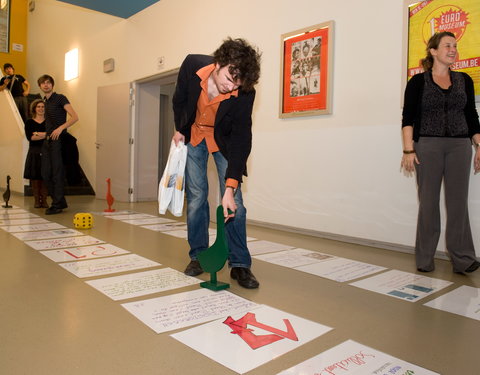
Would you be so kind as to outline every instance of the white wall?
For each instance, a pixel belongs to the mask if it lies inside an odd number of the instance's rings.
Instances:
[[[4,90],[0,92],[0,148],[1,152],[0,161],[0,191],[2,195],[6,188],[6,183],[7,175],[11,176],[10,185],[10,191],[24,192],[24,180],[27,184],[29,182],[23,179],[24,165],[25,156],[28,149],[28,142],[25,136],[24,125],[13,98],[8,90]],[[3,199],[0,195],[1,205],[5,204]]]
[[[244,189],[250,219],[335,234],[411,246],[414,241],[417,207],[415,181],[403,175],[399,169],[401,154],[400,130],[404,51],[404,0],[335,1],[321,0],[245,0],[240,3],[217,0],[162,0],[127,20],[101,14],[51,0],[36,0],[36,8],[29,19],[29,81],[48,71],[58,79],[57,91],[66,94],[82,119],[71,130],[79,139],[82,165],[93,184],[95,173],[96,89],[100,86],[131,81],[159,73],[156,62],[159,56],[165,56],[164,71],[177,68],[187,53],[211,53],[226,36],[245,38],[258,46],[263,53],[261,82],[258,86],[254,115],[254,146],[248,166],[249,174]],[[333,115],[285,119],[278,119],[280,63],[280,35],[285,33],[329,20],[335,20],[333,83]],[[478,253],[480,242],[480,178],[474,177],[471,184],[470,205],[472,226]],[[74,46],[80,49],[80,78],[68,83],[62,82],[64,53]],[[102,73],[102,61],[111,57],[115,58],[116,68],[115,73]],[[444,250],[443,239],[438,249]]]

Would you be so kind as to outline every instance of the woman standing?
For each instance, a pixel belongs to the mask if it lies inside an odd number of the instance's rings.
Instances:
[[[29,179],[31,184],[35,201],[34,208],[48,208],[47,199],[47,188],[43,182],[41,174],[41,151],[43,142],[46,137],[45,124],[45,105],[42,99],[38,99],[33,101],[30,107],[32,118],[28,119],[25,124],[25,131],[26,137],[29,142],[29,148],[26,159],[24,173],[24,178]]]
[[[475,104],[473,80],[466,73],[450,71],[450,67],[457,58],[457,44],[454,34],[445,31],[432,36],[427,45],[427,55],[422,62],[425,72],[413,76],[406,86],[402,122],[403,150],[402,167],[408,172],[416,171],[419,205],[415,250],[417,271],[429,272],[434,270],[434,258],[441,230],[439,205],[442,180],[444,187],[447,218],[446,229],[446,245],[453,267],[453,271],[459,273],[476,271],[479,267],[480,263],[476,260],[468,213],[468,191],[473,142],[475,150],[473,165],[475,173],[480,172],[480,126]]]

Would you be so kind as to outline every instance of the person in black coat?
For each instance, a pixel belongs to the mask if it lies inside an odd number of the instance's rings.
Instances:
[[[173,107],[176,132],[173,138],[176,145],[181,141],[187,144],[188,152],[185,175],[186,181],[188,240],[191,248],[189,254],[191,260],[184,273],[193,277],[204,272],[197,258],[198,253],[208,248],[209,242],[208,230],[209,222],[207,162],[210,153],[213,156],[218,172],[224,215],[227,222],[225,226],[229,251],[229,264],[232,278],[245,288],[256,288],[260,285],[250,270],[251,259],[246,240],[246,210],[244,206],[240,187],[243,177],[246,173],[246,162],[251,150],[252,138],[252,113],[255,96],[254,86],[258,81],[260,74],[260,53],[243,39],[232,39],[228,38],[212,55],[188,55],[181,66],[173,99]]]
[[[28,102],[27,97],[30,91],[30,85],[28,81],[20,74],[16,74],[13,65],[9,63],[5,63],[3,67],[5,76],[0,79],[0,92],[5,89],[9,89],[16,104],[23,121],[25,123],[29,116],[28,109]]]

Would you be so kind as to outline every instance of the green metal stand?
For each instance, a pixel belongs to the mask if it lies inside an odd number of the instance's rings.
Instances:
[[[223,212],[223,206],[218,206],[216,211],[217,223],[217,234],[216,239],[213,245],[204,251],[200,252],[198,255],[198,259],[203,270],[210,273],[210,281],[202,282],[199,286],[215,291],[223,290],[230,287],[230,284],[218,281],[216,273],[223,268],[228,257],[229,250],[225,234],[225,226]]]

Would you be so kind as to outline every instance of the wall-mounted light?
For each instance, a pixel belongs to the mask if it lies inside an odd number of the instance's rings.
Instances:
[[[78,52],[78,48],[76,48],[69,51],[65,54],[65,66],[64,79],[67,81],[77,78],[79,74]]]

